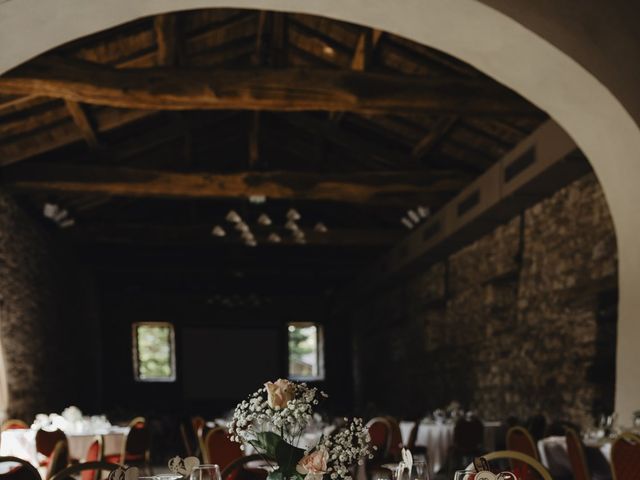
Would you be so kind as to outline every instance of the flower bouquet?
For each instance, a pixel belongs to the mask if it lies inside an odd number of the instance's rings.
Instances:
[[[350,468],[356,464],[362,464],[364,459],[372,457],[369,434],[361,419],[355,418],[347,422],[345,426],[337,432],[321,436],[315,446],[306,449],[300,448],[300,440],[305,430],[312,420],[314,411],[321,398],[326,398],[327,394],[305,384],[280,379],[275,382],[267,382],[264,386],[237,405],[229,429],[231,439],[242,444],[242,448],[249,446],[259,453],[270,466],[269,480],[322,480],[324,476],[332,480],[342,479],[351,480]]]

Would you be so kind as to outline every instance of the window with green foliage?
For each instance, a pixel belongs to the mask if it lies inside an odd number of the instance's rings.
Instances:
[[[133,324],[133,352],[134,376],[137,381],[147,381],[172,382],[176,380],[175,365],[175,346],[173,325],[166,322],[140,322]]]
[[[302,322],[297,322],[288,324],[289,373],[289,377],[293,379],[304,380],[320,380],[324,379],[324,362],[323,335],[322,326],[314,323]]]

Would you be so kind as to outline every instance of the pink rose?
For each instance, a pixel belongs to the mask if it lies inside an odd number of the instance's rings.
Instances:
[[[329,454],[326,448],[321,447],[316,450],[304,456],[297,464],[296,469],[298,473],[306,475],[306,480],[320,480],[327,470],[327,463],[329,458]]]
[[[287,380],[279,379],[275,382],[268,382],[263,385],[266,387],[268,397],[267,400],[270,407],[276,410],[278,410],[286,407],[290,400],[294,399],[294,385]]]

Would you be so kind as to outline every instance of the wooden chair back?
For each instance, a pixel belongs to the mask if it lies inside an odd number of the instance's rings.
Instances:
[[[0,480],[41,480],[41,477],[37,469],[29,462],[19,458],[11,456],[2,456],[0,459],[0,463],[16,463],[20,466],[11,469],[4,473],[0,474]]]
[[[51,456],[55,448],[60,441],[66,441],[66,436],[63,431],[57,429],[52,431],[47,431],[40,428],[36,433],[35,441],[37,452],[48,457]]]
[[[205,437],[203,455],[206,464],[217,464],[222,470],[239,458],[244,456],[239,443],[231,441],[227,430],[221,427],[217,427],[210,430]]]
[[[28,429],[29,427],[26,422],[23,421],[19,419],[8,419],[2,423],[2,426],[0,427],[0,431],[10,430],[17,429]]]
[[[120,467],[120,465],[103,461],[91,461],[72,465],[64,469],[52,476],[49,480],[67,480],[75,477],[79,472],[81,477],[88,471],[92,471],[97,478],[99,478],[99,472],[106,471],[110,472]]]
[[[102,435],[97,435],[89,446],[85,455],[84,461],[85,463],[98,462],[102,462],[104,455],[104,443]],[[101,478],[100,474],[100,470],[89,468],[81,470],[80,480],[98,480]]]
[[[640,436],[627,432],[617,437],[613,444],[611,452],[611,459],[613,475],[613,480],[629,480],[637,477],[640,470]]]
[[[588,466],[583,445],[581,440],[575,430],[567,428],[565,432],[565,437],[567,446],[567,450],[572,470],[574,480],[591,480],[591,475]]]
[[[69,464],[69,452],[68,445],[66,440],[60,440],[56,445],[49,459],[47,471],[46,476],[46,480],[50,480],[54,475],[66,468]]]
[[[553,480],[548,470],[536,459],[519,451],[503,450],[489,453],[483,456],[489,463],[501,460],[508,460],[511,464],[516,463],[530,467],[523,473],[514,471],[513,473],[519,474],[519,480],[526,480],[540,479],[545,480]],[[467,468],[467,470],[475,470],[472,462]]]

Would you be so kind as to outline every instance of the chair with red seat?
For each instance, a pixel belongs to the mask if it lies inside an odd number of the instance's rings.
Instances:
[[[105,460],[111,463],[115,463],[123,465],[136,466],[143,469],[150,475],[152,475],[152,470],[150,458],[150,453],[151,435],[145,419],[142,417],[136,417],[129,424],[130,429],[123,444],[122,450],[120,454],[106,456]]]
[[[614,441],[611,452],[611,459],[613,475],[614,480],[629,480],[633,478],[637,478],[640,471],[640,436],[628,432],[622,434]]]
[[[19,419],[8,419],[2,423],[2,426],[0,427],[0,431],[19,429],[28,429],[29,427],[26,422],[23,421]]]
[[[402,439],[402,435],[398,421],[395,417],[391,416],[385,416],[389,423],[391,428],[390,429],[389,447],[388,456],[393,462],[397,462],[401,460],[401,456],[402,448],[404,447]]]
[[[215,464],[219,465],[220,469],[223,469],[244,455],[238,443],[232,442],[226,429],[221,427],[217,427],[210,430],[205,437],[204,444],[203,457],[206,464]]]
[[[27,461],[13,456],[2,456],[0,459],[0,463],[15,463],[19,466],[10,469],[1,474],[0,475],[0,480],[41,480],[41,476],[35,467]]]
[[[591,476],[582,442],[574,429],[567,428],[565,432],[565,436],[567,447],[567,451],[571,466],[574,480],[591,480]]]
[[[532,436],[526,428],[519,426],[514,426],[507,431],[506,438],[506,445],[508,450],[522,453],[534,459],[539,462],[540,458],[536,444]],[[530,468],[526,463],[516,460],[512,460],[512,468],[516,471],[520,472],[524,478],[528,478],[531,475]]]
[[[392,433],[392,427],[388,419],[384,417],[375,417],[370,420],[366,424],[371,440],[371,446],[375,448],[372,459],[365,459],[365,468],[368,478],[386,478],[390,472],[381,466],[389,461],[389,455]]]
[[[80,473],[80,478],[84,478],[84,474],[91,471],[96,478],[100,478],[100,472],[104,471],[106,472],[110,472],[120,467],[120,465],[110,463],[102,461],[92,461],[90,462],[79,463],[68,467],[62,470],[48,480],[70,480],[77,477],[77,474]]]
[[[374,460],[386,461],[389,454],[392,427],[388,419],[384,417],[374,417],[366,424],[371,440],[371,445],[377,448],[374,454]]]
[[[50,480],[55,475],[66,468],[69,464],[69,451],[66,439],[57,442],[48,460],[48,465],[45,480]]]
[[[85,455],[84,462],[102,462],[104,455],[104,441],[102,435],[97,435],[89,446]],[[98,480],[101,476],[99,470],[86,469],[88,470],[82,470],[80,476],[81,480]]]
[[[50,431],[39,429],[36,433],[35,439],[36,449],[39,454],[43,455],[47,458],[41,462],[41,465],[48,465],[51,457],[58,443],[62,441],[66,442],[67,438],[64,432],[58,429]]]

